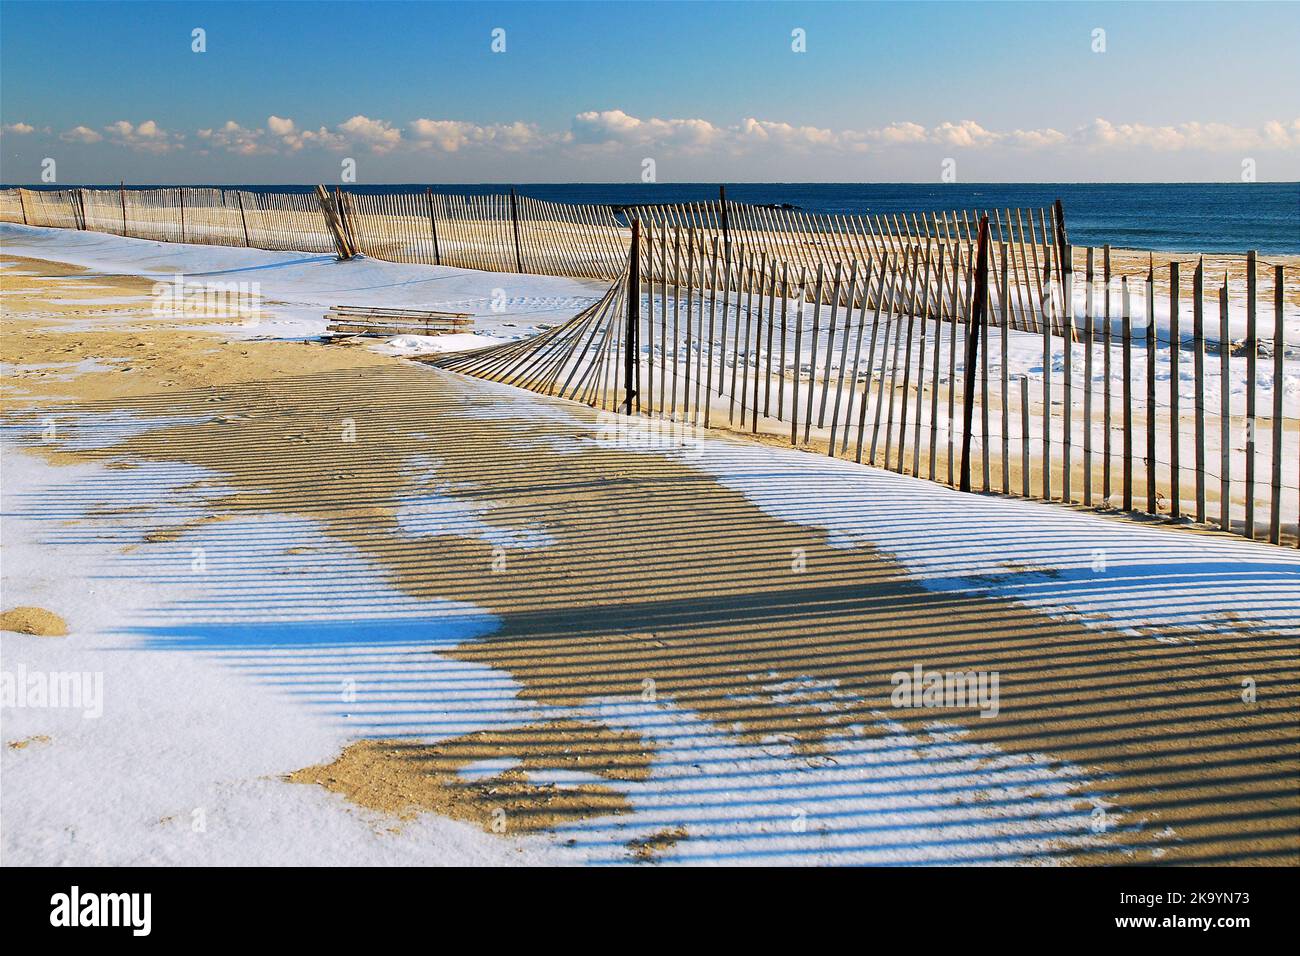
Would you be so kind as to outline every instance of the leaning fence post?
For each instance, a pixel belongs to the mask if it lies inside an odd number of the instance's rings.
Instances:
[[[426,196],[429,213],[430,225],[434,256],[436,265],[440,265],[440,256],[439,245],[433,199],[432,189],[429,186],[426,190]]]
[[[1065,281],[1064,273],[1073,270],[1072,257],[1072,250],[1070,250],[1066,231],[1063,204],[1059,197],[1054,202],[1053,209],[1058,258],[1058,274],[1063,285]],[[1066,316],[1072,323],[1073,316]]]
[[[640,261],[639,238],[639,218],[632,218],[631,244],[628,281],[627,308],[627,327],[625,337],[625,410],[629,416],[632,412],[634,399],[636,396],[635,379],[637,371],[638,337],[640,314],[640,294],[639,281]]]
[[[520,237],[520,231],[516,189],[511,186],[510,193],[510,206],[513,225],[513,233],[516,257],[517,272],[523,273],[522,265]]]
[[[967,329],[963,415],[964,420],[959,491],[970,492],[970,445],[973,416],[973,401],[979,345],[983,327],[987,319],[989,222],[986,214],[980,218],[973,308],[971,319]]]
[[[353,231],[349,204],[347,200],[347,194],[342,193],[341,187],[335,186],[335,205],[340,225],[348,252],[347,259],[361,253]]]
[[[241,219],[246,247],[250,246],[248,229],[244,205],[242,197],[242,191],[237,190],[236,194],[241,215]]]
[[[127,230],[127,219],[124,180],[120,184],[120,200],[122,212],[122,234],[124,237],[128,235]]]
[[[341,260],[350,259],[350,254],[345,237],[338,219],[337,211],[333,208],[328,191],[323,185],[317,185],[316,194],[324,220],[335,244],[337,257]]]

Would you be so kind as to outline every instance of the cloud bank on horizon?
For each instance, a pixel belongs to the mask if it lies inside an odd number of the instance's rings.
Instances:
[[[20,120],[0,126],[8,150],[15,138],[28,140],[37,153],[65,145],[99,150],[101,160],[123,152],[173,157],[179,179],[185,167],[180,157],[292,157],[304,154],[366,157],[376,175],[363,182],[400,181],[403,159],[515,157],[521,170],[561,170],[581,164],[613,179],[638,179],[644,158],[653,158],[659,169],[726,168],[732,181],[744,181],[748,162],[758,170],[787,159],[812,172],[810,179],[828,179],[848,163],[867,173],[875,160],[907,160],[929,170],[949,158],[979,156],[994,166],[1006,155],[1033,153],[1093,162],[1162,154],[1187,154],[1202,163],[1221,165],[1224,179],[1236,178],[1235,156],[1276,156],[1272,180],[1287,180],[1300,174],[1300,117],[1271,120],[1255,127],[1198,121],[1157,125],[1096,118],[1072,129],[1040,128],[993,129],[969,118],[928,125],[904,120],[864,129],[836,129],[749,117],[731,125],[700,118],[641,118],[617,108],[579,112],[565,129],[546,129],[532,122],[487,123],[422,117],[400,123],[358,114],[330,126],[303,128],[293,118],[271,115],[260,125],[244,125],[234,119],[192,130],[164,129],[156,120],[119,120],[103,125],[77,124],[61,130]],[[926,171],[918,180],[938,178]]]

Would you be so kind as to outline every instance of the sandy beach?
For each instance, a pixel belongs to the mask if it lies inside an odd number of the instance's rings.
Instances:
[[[431,368],[381,351],[277,335],[273,320],[311,308],[267,296],[261,328],[151,316],[152,278],[100,274],[54,259],[3,257],[5,606],[43,607],[68,622],[68,636],[0,635],[7,668],[104,673],[103,717],[27,708],[6,717],[4,850],[7,862],[201,862],[348,861],[687,862],[1300,862],[1300,745],[1296,739],[1298,558],[1286,550],[1223,536],[1156,528],[1031,502],[965,497],[928,482],[715,433],[658,449],[602,440],[600,412]],[[936,711],[897,706],[895,677],[915,670],[997,674],[999,704]],[[502,277],[478,276],[485,300]]]

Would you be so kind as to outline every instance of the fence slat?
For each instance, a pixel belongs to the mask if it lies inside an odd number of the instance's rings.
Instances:
[[[1231,520],[1231,413],[1230,409],[1231,391],[1231,352],[1228,277],[1225,271],[1224,280],[1219,293],[1219,326],[1220,360],[1219,364],[1220,406],[1220,528],[1225,532],[1232,531]]]
[[[1169,327],[1170,353],[1170,392],[1169,405],[1170,426],[1169,430],[1171,486],[1170,501],[1170,516],[1173,521],[1181,521],[1181,482],[1180,449],[1181,416],[1180,411],[1180,356],[1181,350],[1180,313],[1179,263],[1175,260],[1170,262],[1170,304]]]
[[[1245,475],[1244,500],[1245,504],[1244,537],[1255,538],[1255,487],[1256,465],[1255,455],[1257,422],[1256,413],[1257,351],[1257,281],[1256,254],[1253,250],[1247,253],[1247,306],[1245,347],[1247,368],[1246,382],[1245,437]]]
[[[1204,393],[1205,377],[1205,340],[1203,299],[1204,262],[1203,257],[1198,261],[1194,274],[1193,289],[1193,356],[1195,387],[1194,414],[1195,442],[1195,521],[1203,524],[1206,519],[1206,464],[1205,397]]]
[[[1271,500],[1269,541],[1274,544],[1281,544],[1281,515],[1283,424],[1285,329],[1284,316],[1284,269],[1278,264],[1275,268],[1274,292],[1275,320],[1272,348],[1273,352],[1271,442]]]

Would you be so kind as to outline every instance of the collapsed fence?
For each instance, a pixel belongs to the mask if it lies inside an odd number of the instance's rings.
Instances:
[[[1179,261],[1168,265],[1167,287],[1155,268],[1132,274],[1093,271],[1097,250],[1083,250],[1084,276],[1067,271],[1058,294],[1062,310],[1029,332],[1011,322],[1010,243],[995,241],[987,219],[980,223],[973,255],[960,243],[933,243],[827,265],[773,260],[766,251],[701,242],[692,228],[635,226],[625,270],[599,301],[577,316],[530,339],[428,359],[433,365],[624,413],[707,427],[723,426],[958,487],[1193,522],[1277,543],[1300,542],[1300,410],[1285,384],[1300,378],[1296,360],[1285,353],[1284,267],[1266,268],[1249,256],[1246,308],[1231,308],[1227,279],[1218,286],[1195,261],[1190,302],[1184,295]]]

